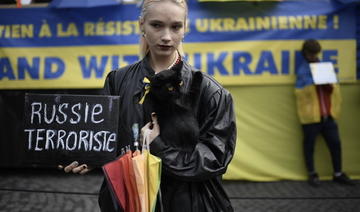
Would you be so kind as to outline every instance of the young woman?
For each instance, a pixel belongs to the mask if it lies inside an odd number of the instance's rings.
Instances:
[[[231,160],[234,153],[236,137],[236,129],[232,98],[229,92],[208,75],[203,74],[197,95],[198,99],[192,111],[197,122],[198,136],[183,139],[183,143],[187,144],[185,149],[181,144],[175,143],[163,135],[156,116],[152,116],[147,112],[146,104],[141,104],[142,99],[150,98],[146,93],[146,84],[144,78],[150,79],[164,70],[170,69],[175,66],[180,67],[182,81],[181,86],[182,93],[189,94],[189,88],[196,70],[183,60],[182,43],[185,32],[188,8],[185,0],[144,0],[139,22],[141,33],[140,48],[143,59],[136,63],[109,73],[105,83],[105,94],[120,96],[119,138],[118,149],[120,154],[127,149],[134,149],[132,127],[138,125],[144,130],[147,129],[151,130],[150,138],[151,142],[150,149],[151,153],[162,159],[162,178],[161,182],[162,206],[155,209],[159,212],[160,208],[167,212],[185,211],[190,212],[212,211],[216,212],[225,211],[233,211],[231,204],[221,184],[221,178]],[[108,188],[104,182],[99,195],[99,203],[101,210],[105,212],[114,211],[121,211],[121,208],[112,201]],[[80,172],[87,172],[86,165],[68,167],[67,171]],[[166,126],[172,129],[177,138],[182,136],[177,127],[177,122]]]

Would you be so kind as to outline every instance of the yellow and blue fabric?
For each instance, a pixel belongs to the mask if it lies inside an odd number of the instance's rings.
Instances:
[[[304,57],[299,67],[297,68],[296,73],[296,79],[295,86],[297,89],[301,89],[307,86],[315,84],[312,77],[309,63],[305,61]]]
[[[315,86],[313,81],[310,69],[309,63],[304,60],[298,68],[296,75],[295,90],[297,109],[297,113],[301,123],[304,124],[317,123],[321,121],[320,107],[316,89],[316,84]],[[332,84],[333,90],[331,96],[331,105],[330,112],[332,117],[336,119],[339,117],[341,108],[341,101],[342,101],[340,92],[340,88],[338,84]]]

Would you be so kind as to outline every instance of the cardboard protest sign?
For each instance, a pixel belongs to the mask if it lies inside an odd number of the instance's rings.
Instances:
[[[100,166],[114,159],[117,151],[117,136],[119,112],[119,97],[113,96],[68,95],[52,94],[25,94],[24,119],[25,155],[24,162],[28,164],[44,166],[49,166],[66,165],[73,161],[78,161],[80,164],[85,163],[92,166]]]

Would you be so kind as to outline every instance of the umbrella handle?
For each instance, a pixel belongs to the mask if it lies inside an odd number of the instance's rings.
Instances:
[[[135,150],[138,150],[139,144],[138,140],[139,138],[139,128],[138,123],[134,123],[132,127],[132,128],[134,143]]]
[[[151,131],[150,129],[146,129],[145,131],[144,129],[144,133],[143,135],[144,139],[143,140],[143,144],[142,148],[145,149],[150,150],[149,144],[150,142],[150,137]]]

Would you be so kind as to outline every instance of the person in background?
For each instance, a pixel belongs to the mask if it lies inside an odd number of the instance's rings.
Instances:
[[[302,52],[304,59],[296,74],[296,86],[295,91],[297,103],[297,111],[302,127],[304,137],[303,140],[303,147],[305,163],[308,173],[308,180],[309,184],[316,187],[320,185],[319,177],[314,166],[314,150],[316,138],[320,133],[323,136],[331,155],[333,170],[333,181],[343,184],[350,185],[354,184],[342,170],[342,161],[341,144],[338,127],[336,120],[339,116],[340,111],[341,97],[339,88],[339,84],[333,84],[315,85],[310,70],[310,63],[320,62],[318,55],[321,53],[321,45],[317,40],[309,39],[304,42],[302,48]]]
[[[106,95],[120,95],[120,107],[118,145],[119,154],[129,148],[134,150],[132,126],[139,124],[141,131],[150,130],[150,152],[162,159],[162,175],[161,186],[162,206],[165,212],[181,212],[185,211],[202,212],[228,212],[233,211],[230,201],[221,183],[221,179],[234,154],[236,138],[236,127],[231,94],[210,76],[203,73],[197,96],[196,105],[190,109],[197,123],[193,129],[198,129],[191,138],[184,139],[175,122],[164,127],[160,125],[150,108],[146,108],[148,80],[165,70],[174,69],[179,70],[181,74],[181,93],[187,94],[197,71],[184,60],[182,48],[182,41],[184,37],[187,21],[188,8],[185,0],[145,0],[142,6],[139,23],[141,33],[140,48],[141,60],[133,64],[111,72],[107,76],[104,89]],[[122,211],[121,207],[112,199],[105,180],[99,194],[99,204],[102,212]],[[90,170],[86,165],[75,162],[65,167],[65,171],[84,174]],[[174,134],[173,139],[168,139],[162,133],[162,129],[173,127],[170,133]],[[178,138],[183,138],[179,143]],[[140,103],[144,99],[144,104]]]

